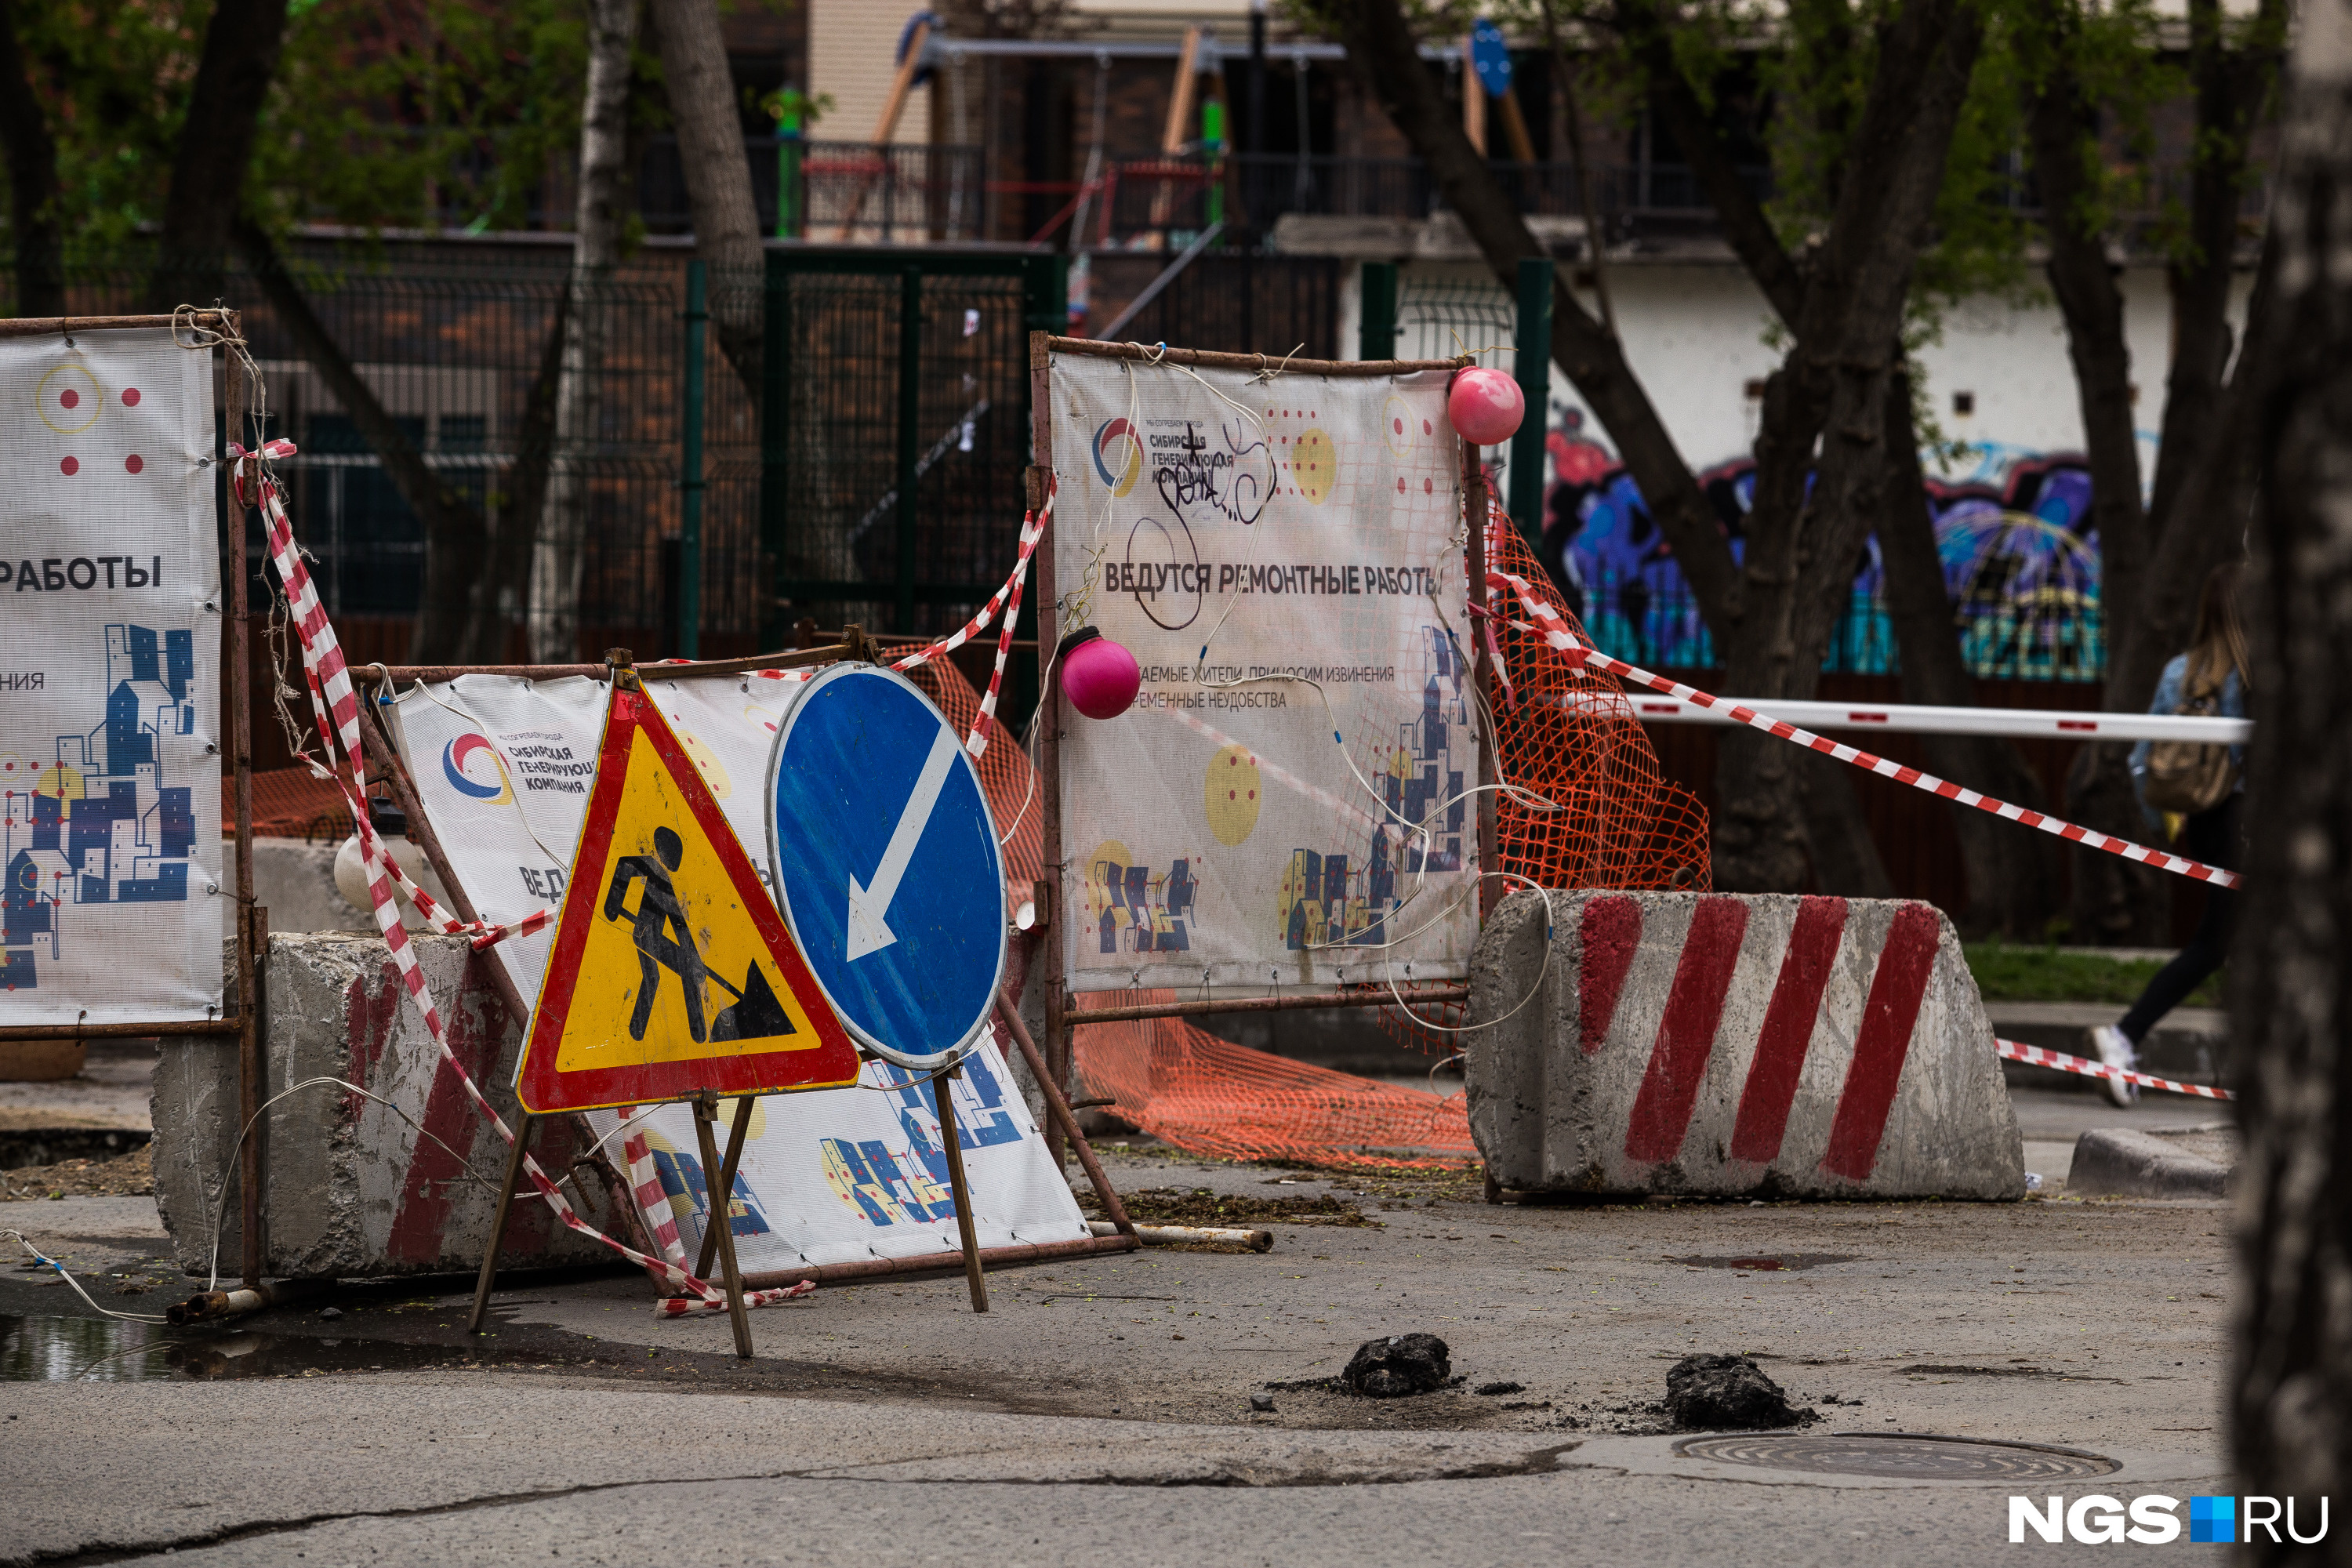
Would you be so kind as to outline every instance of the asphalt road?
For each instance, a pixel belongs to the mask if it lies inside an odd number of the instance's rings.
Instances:
[[[468,1561],[936,1563],[940,1559],[1139,1563],[1971,1563],[1985,1552],[2074,1552],[2075,1545],[2008,1545],[2008,1496],[2228,1492],[2218,1400],[2229,1314],[2225,1209],[2217,1204],[1503,1205],[1397,1182],[1363,1188],[1272,1169],[1111,1151],[1118,1183],[1290,1197],[1339,1192],[1377,1225],[1278,1225],[1269,1255],[1165,1252],[1036,1266],[992,1277],[992,1311],[974,1316],[959,1277],[836,1288],[752,1316],[759,1360],[737,1363],[723,1319],[656,1320],[643,1280],[616,1273],[518,1279],[499,1293],[495,1339],[467,1341],[461,1280],[345,1293],[337,1320],[289,1308],[206,1335],[110,1330],[37,1271],[0,1269],[0,1388],[1,1563],[172,1559],[177,1563],[442,1563]],[[1681,1454],[1659,1405],[1666,1367],[1694,1350],[1746,1352],[1819,1419],[1806,1433],[1932,1434],[2084,1449],[2119,1467],[2090,1480],[1926,1479],[1831,1475]],[[187,1284],[158,1274],[162,1237],[146,1199],[0,1204],[0,1218],[89,1275],[110,1307],[151,1310]],[[1414,1399],[1365,1402],[1319,1388],[1364,1339],[1415,1329],[1445,1338],[1462,1386]],[[2167,1561],[2198,1563],[2219,1550],[2174,1542]],[[2054,1137],[2065,1104],[2027,1111]]]

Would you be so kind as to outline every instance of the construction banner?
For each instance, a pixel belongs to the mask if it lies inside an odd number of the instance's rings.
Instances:
[[[1481,729],[1470,681],[1458,441],[1445,420],[1444,372],[1357,377],[1251,374],[1059,353],[1051,360],[1056,629],[1091,625],[1135,656],[1142,687],[1130,710],[1104,721],[1066,714],[1060,748],[1065,971],[1073,990],[1267,986],[1460,977],[1477,931],[1475,801]]]
[[[226,904],[222,853],[219,658],[223,624],[211,447],[215,439],[211,353],[176,346],[169,330],[142,328],[0,339],[0,1026],[204,1019],[222,1013]]]
[[[608,688],[602,681],[471,676],[408,690],[393,708],[394,734],[425,810],[481,919],[503,923],[564,904],[597,772]],[[958,1247],[940,1119],[929,1081],[878,1061],[866,1063],[860,1088],[758,1100],[729,1211],[740,1258],[746,1272],[950,1251]],[[950,1111],[957,1117],[982,1247],[1080,1239],[1089,1233],[992,1035],[984,1035],[951,1087]],[[646,691],[740,845],[765,846],[765,777],[777,728],[805,681],[802,672],[664,682],[657,666],[640,669]],[[633,1184],[652,1234],[685,1249],[689,1267],[709,1217],[690,1111],[669,1106],[651,1112],[626,1139]],[[559,933],[555,924],[493,947],[526,997],[538,997]],[[618,1127],[622,1115],[600,1110],[590,1120],[600,1135]],[[625,976],[635,982],[643,969],[634,951],[623,956]],[[624,893],[623,909],[642,912],[642,886]]]

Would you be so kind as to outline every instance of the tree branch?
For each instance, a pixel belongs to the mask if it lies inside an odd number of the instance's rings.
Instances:
[[[16,27],[13,0],[0,0],[0,144],[5,144],[18,282],[16,310],[22,317],[62,316],[66,314],[57,144],[49,131],[42,104],[35,91]]]

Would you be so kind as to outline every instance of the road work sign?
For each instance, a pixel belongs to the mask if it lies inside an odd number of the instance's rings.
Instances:
[[[1001,978],[1005,942],[1003,875],[996,832],[978,776],[954,728],[916,686],[892,670],[845,663],[810,680],[778,733],[771,765],[771,864],[780,905],[826,997],[856,1039],[891,1061],[919,1070],[938,1065],[971,1043],[986,1024]]]
[[[518,1072],[518,1097],[533,1114],[671,1100],[710,1089],[730,1096],[847,1085],[857,1078],[857,1058],[688,752],[643,690],[616,682],[609,701],[596,770],[542,987]]]

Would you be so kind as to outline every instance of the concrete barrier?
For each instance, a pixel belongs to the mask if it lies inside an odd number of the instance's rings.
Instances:
[[[1507,899],[1486,923],[1472,964],[1472,1021],[1502,1020],[1467,1037],[1468,1118],[1491,1178],[1507,1190],[1777,1195],[2020,1199],[2025,1191],[2021,1139],[1979,995],[1948,921],[1926,903],[1784,896],[1592,892],[1557,894],[1547,968],[1545,900],[1524,891]]]
[[[268,1152],[263,1208],[265,1274],[277,1278],[362,1278],[477,1268],[485,1244],[506,1147],[467,1101],[404,991],[382,939],[335,934],[274,935],[267,957],[264,1022],[269,1095],[311,1077],[338,1077],[398,1101],[447,1148],[425,1138],[383,1104],[329,1085],[298,1090],[270,1110],[262,1124]],[[238,1190],[231,1158],[238,1130],[235,1037],[182,1037],[163,1039],[153,1089],[155,1197],[182,1268],[201,1274],[210,1267],[215,1211],[220,1211],[220,1258],[232,1274],[241,1251]],[[462,938],[422,937],[414,944],[457,1055],[511,1126],[518,1110],[509,1088],[520,1036]],[[613,1255],[556,1224],[543,1202],[518,1204],[500,1253],[512,1263],[607,1261]],[[534,1152],[551,1173],[569,1167],[573,1146],[568,1121],[558,1117],[542,1128]],[[610,1224],[600,1191],[572,1199],[591,1223]]]

